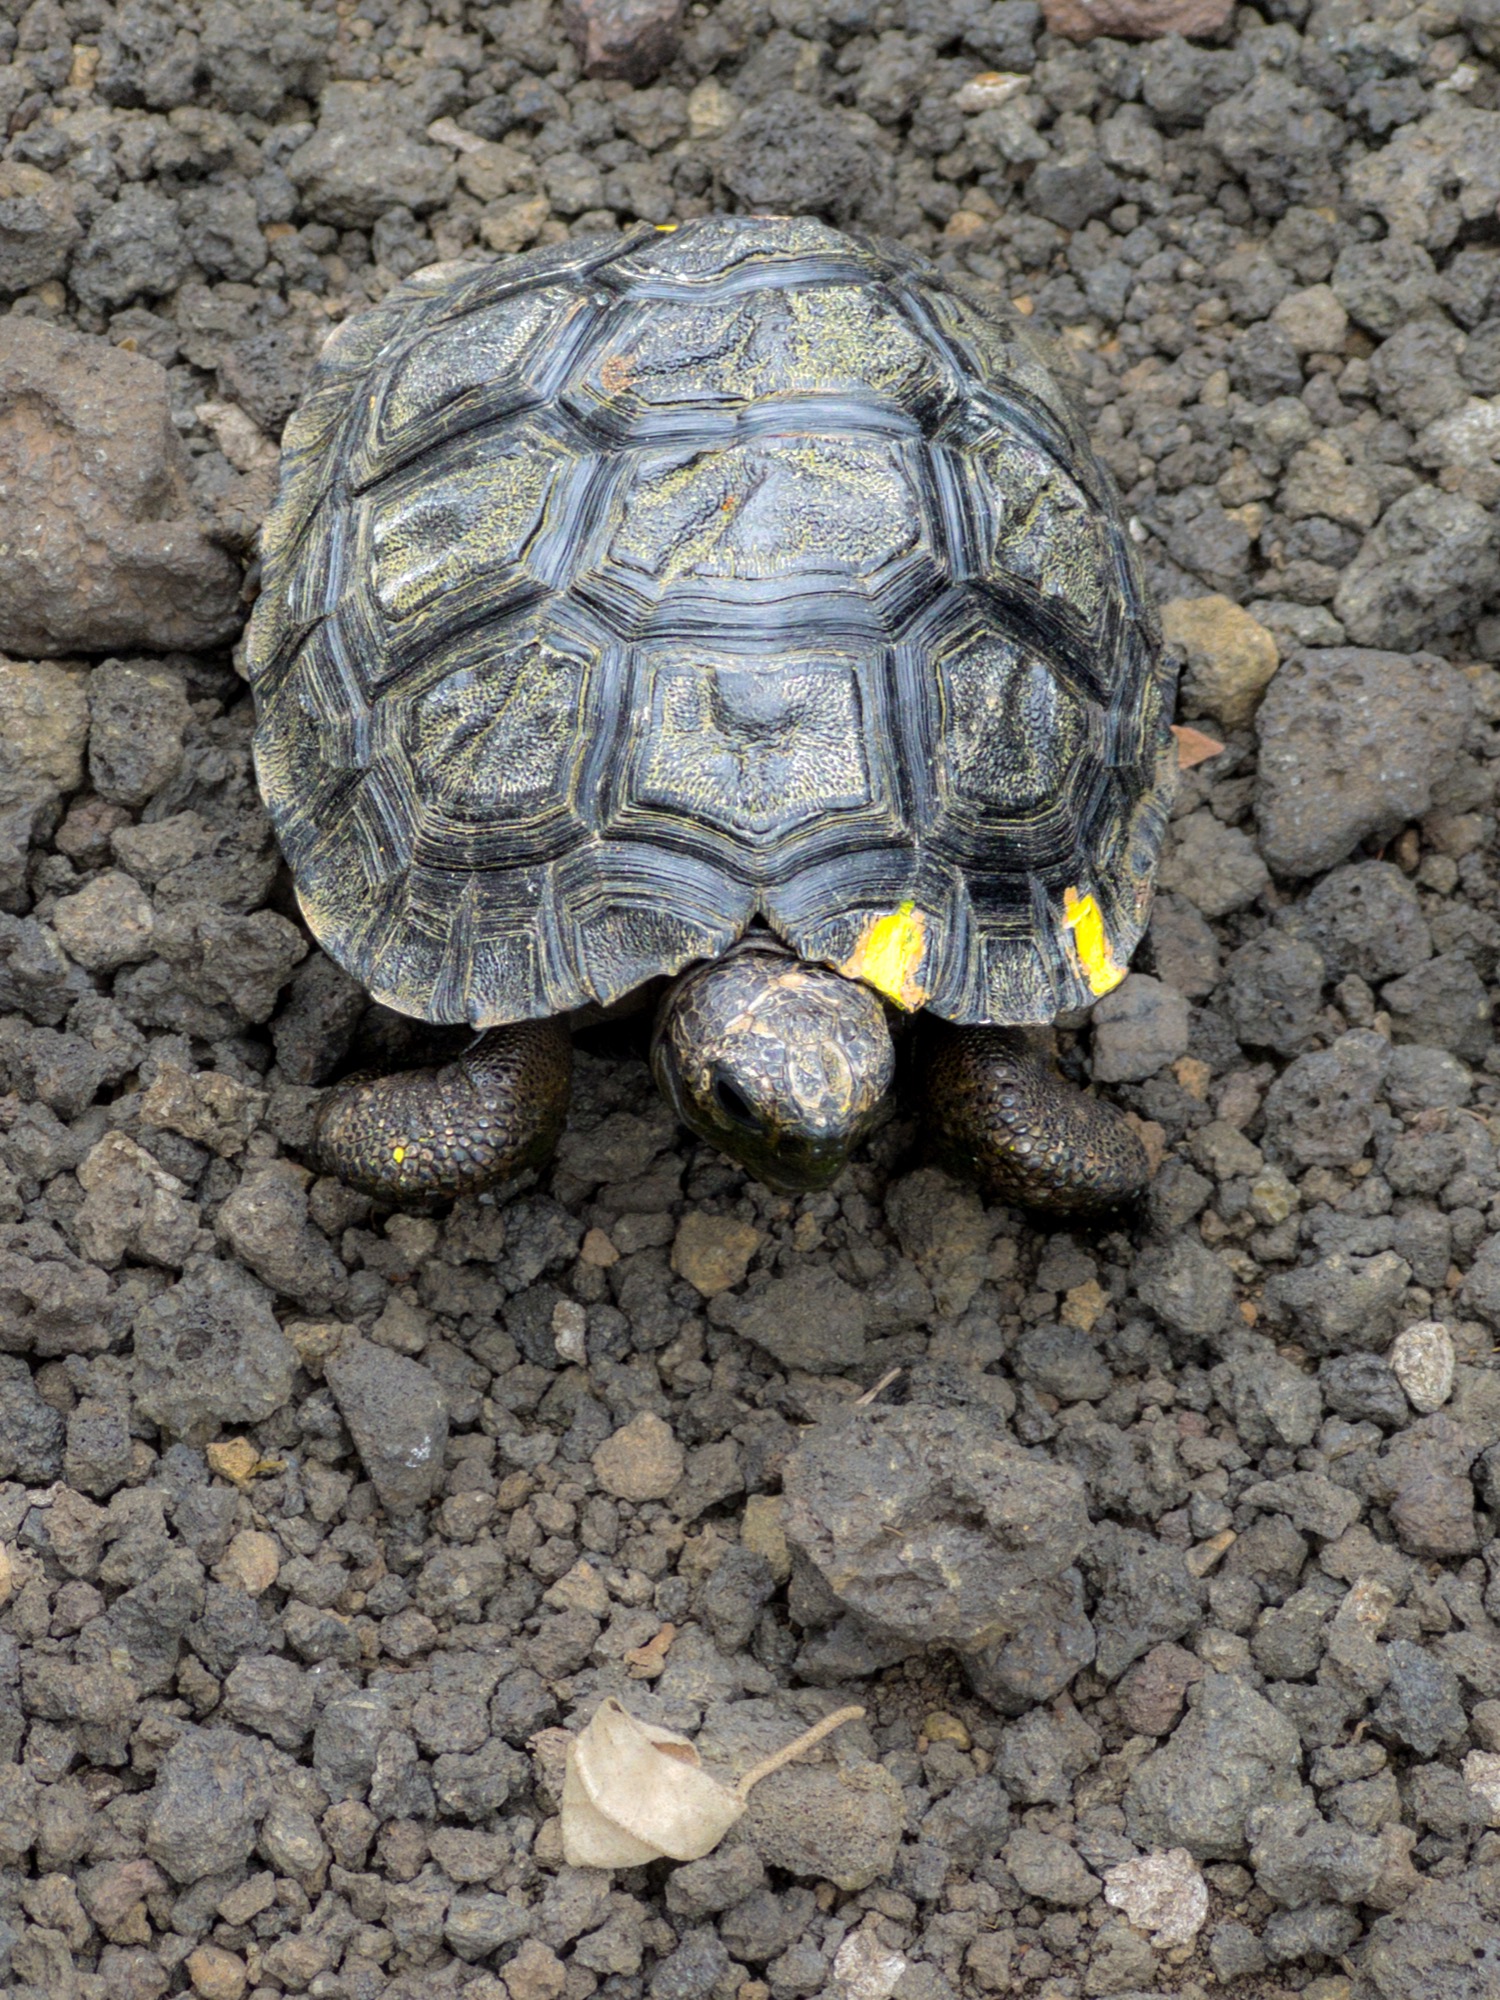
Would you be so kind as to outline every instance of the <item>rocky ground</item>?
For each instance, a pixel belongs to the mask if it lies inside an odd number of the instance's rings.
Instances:
[[[15,2000],[320,1999],[787,2000],[1236,1993],[1246,2000],[1495,2000],[1500,1974],[1500,1064],[1491,1035],[1500,928],[1493,801],[1500,769],[1500,15],[1495,0],[1266,0],[1260,10],[1155,4],[1207,38],[1062,40],[1028,0],[748,0],[639,10],[624,79],[589,76],[548,1],[0,0],[0,507],[0,1810],[0,1991]],[[652,1095],[635,1026],[595,1034],[556,1169],[538,1185],[431,1217],[385,1214],[299,1165],[319,1083],[400,1037],[307,942],[253,790],[249,703],[231,662],[277,437],[327,329],[421,266],[721,208],[807,210],[883,231],[1003,291],[1058,338],[1187,661],[1181,714],[1223,747],[1187,771],[1140,967],[1064,1050],[1151,1127],[1161,1164],[1142,1214],[1101,1230],[1044,1230],[923,1166],[900,1122],[825,1196],[778,1200],[675,1131]],[[559,1737],[613,1692],[732,1776],[851,1698],[868,1714],[756,1788],[747,1814],[707,1859],[606,1873],[563,1864]]]

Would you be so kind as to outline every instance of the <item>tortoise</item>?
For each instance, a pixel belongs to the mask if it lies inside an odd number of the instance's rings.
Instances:
[[[798,218],[720,216],[553,245],[488,265],[434,266],[334,333],[287,433],[248,644],[258,778],[312,933],[373,997],[403,1015],[479,1031],[456,1061],[334,1086],[319,1108],[315,1164],[392,1204],[476,1190],[542,1162],[559,1134],[570,1088],[570,1015],[662,990],[651,1053],[657,1083],[682,1121],[776,1191],[826,1187],[891,1100],[904,1017],[926,1017],[904,1056],[940,1156],[995,1196],[1064,1210],[1118,1201],[1148,1178],[1144,1150],[1123,1113],[1064,1082],[1037,1031],[1117,985],[1146,922],[1173,782],[1172,673],[1115,495],[1073,407],[1014,311],[906,249]]]

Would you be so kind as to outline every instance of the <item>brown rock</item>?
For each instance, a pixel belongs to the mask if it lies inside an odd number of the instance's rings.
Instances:
[[[247,1988],[248,1976],[246,1965],[237,1955],[206,1943],[190,1953],[185,1963],[195,1993],[203,2000],[240,2000]]]
[[[578,53],[586,77],[623,80],[639,85],[649,83],[674,56],[685,10],[684,0],[563,0],[563,24]]]
[[[1185,713],[1209,715],[1229,730],[1247,725],[1279,663],[1279,649],[1275,637],[1233,601],[1217,594],[1204,597],[1172,600],[1162,607],[1163,636],[1186,653],[1183,692]]]
[[[712,1297],[744,1281],[750,1260],[763,1238],[752,1225],[728,1216],[717,1216],[693,1209],[681,1220],[671,1254],[672,1268],[689,1281],[704,1297]]]
[[[82,233],[68,186],[34,166],[15,161],[0,162],[0,294],[13,295],[61,276]]]
[[[1181,1714],[1189,1687],[1203,1677],[1203,1663],[1181,1647],[1170,1643],[1156,1646],[1126,1673],[1117,1692],[1123,1719],[1133,1734],[1157,1736],[1168,1734]]]
[[[1234,11],[1233,0],[1041,0],[1047,29],[1081,43],[1103,36],[1148,40],[1174,33],[1190,37],[1215,36],[1229,23]]]
[[[107,870],[88,881],[77,894],[61,899],[54,909],[53,922],[61,944],[75,962],[94,972],[107,973],[150,956],[154,915],[149,900],[131,877],[118,870]]]
[[[159,364],[95,338],[61,331],[35,318],[0,320],[0,504],[14,527],[0,553],[0,650],[32,657],[130,647],[201,650],[232,638],[242,620],[239,565],[202,535],[194,517],[186,454],[171,422],[165,372]]]
[[[685,1463],[684,1451],[666,1422],[651,1412],[641,1412],[600,1446],[592,1456],[593,1470],[606,1490],[616,1498],[638,1502],[666,1497],[681,1478]]]
[[[86,1197],[75,1213],[74,1226],[80,1250],[90,1261],[111,1269],[126,1256],[175,1269],[181,1267],[198,1234],[197,1209],[183,1199],[184,1185],[125,1134],[113,1131],[98,1141],[76,1172]]]

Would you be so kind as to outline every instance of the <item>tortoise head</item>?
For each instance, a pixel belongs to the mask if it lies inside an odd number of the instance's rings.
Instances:
[[[651,1054],[658,1085],[683,1122],[777,1192],[794,1193],[826,1187],[837,1177],[851,1151],[876,1123],[894,1082],[895,1055],[883,1004],[873,990],[827,969],[800,961],[776,941],[757,938],[743,943],[721,960],[696,967],[677,980],[662,1003]]]

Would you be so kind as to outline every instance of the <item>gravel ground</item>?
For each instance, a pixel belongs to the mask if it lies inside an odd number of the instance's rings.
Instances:
[[[0,495],[0,1722],[0,1990],[9,2000],[330,1999],[944,2000],[960,1995],[1495,2000],[1500,1983],[1500,1074],[1490,1021],[1500,939],[1493,800],[1500,768],[1500,12],[1491,0],[1266,0],[1205,41],[1059,40],[1028,0],[741,0],[690,7],[677,47],[643,0],[633,82],[587,77],[553,7],[444,0],[0,0]],[[1140,1115],[1161,1156],[1144,1212],[1105,1230],[1046,1231],[927,1168],[898,1121],[827,1195],[776,1199],[674,1129],[651,1094],[636,1023],[592,1031],[557,1166],[540,1183],[430,1217],[386,1214],[299,1165],[319,1084],[405,1040],[307,941],[255,795],[234,646],[280,429],[327,329],[423,266],[720,208],[806,210],[886,233],[1003,291],[1056,334],[1186,660],[1181,717],[1222,746],[1187,771],[1139,970],[1064,1039],[1066,1060]],[[562,1863],[560,1738],[613,1692],[733,1776],[847,1700],[869,1713],[757,1788],[748,1814],[708,1859],[604,1873]]]

